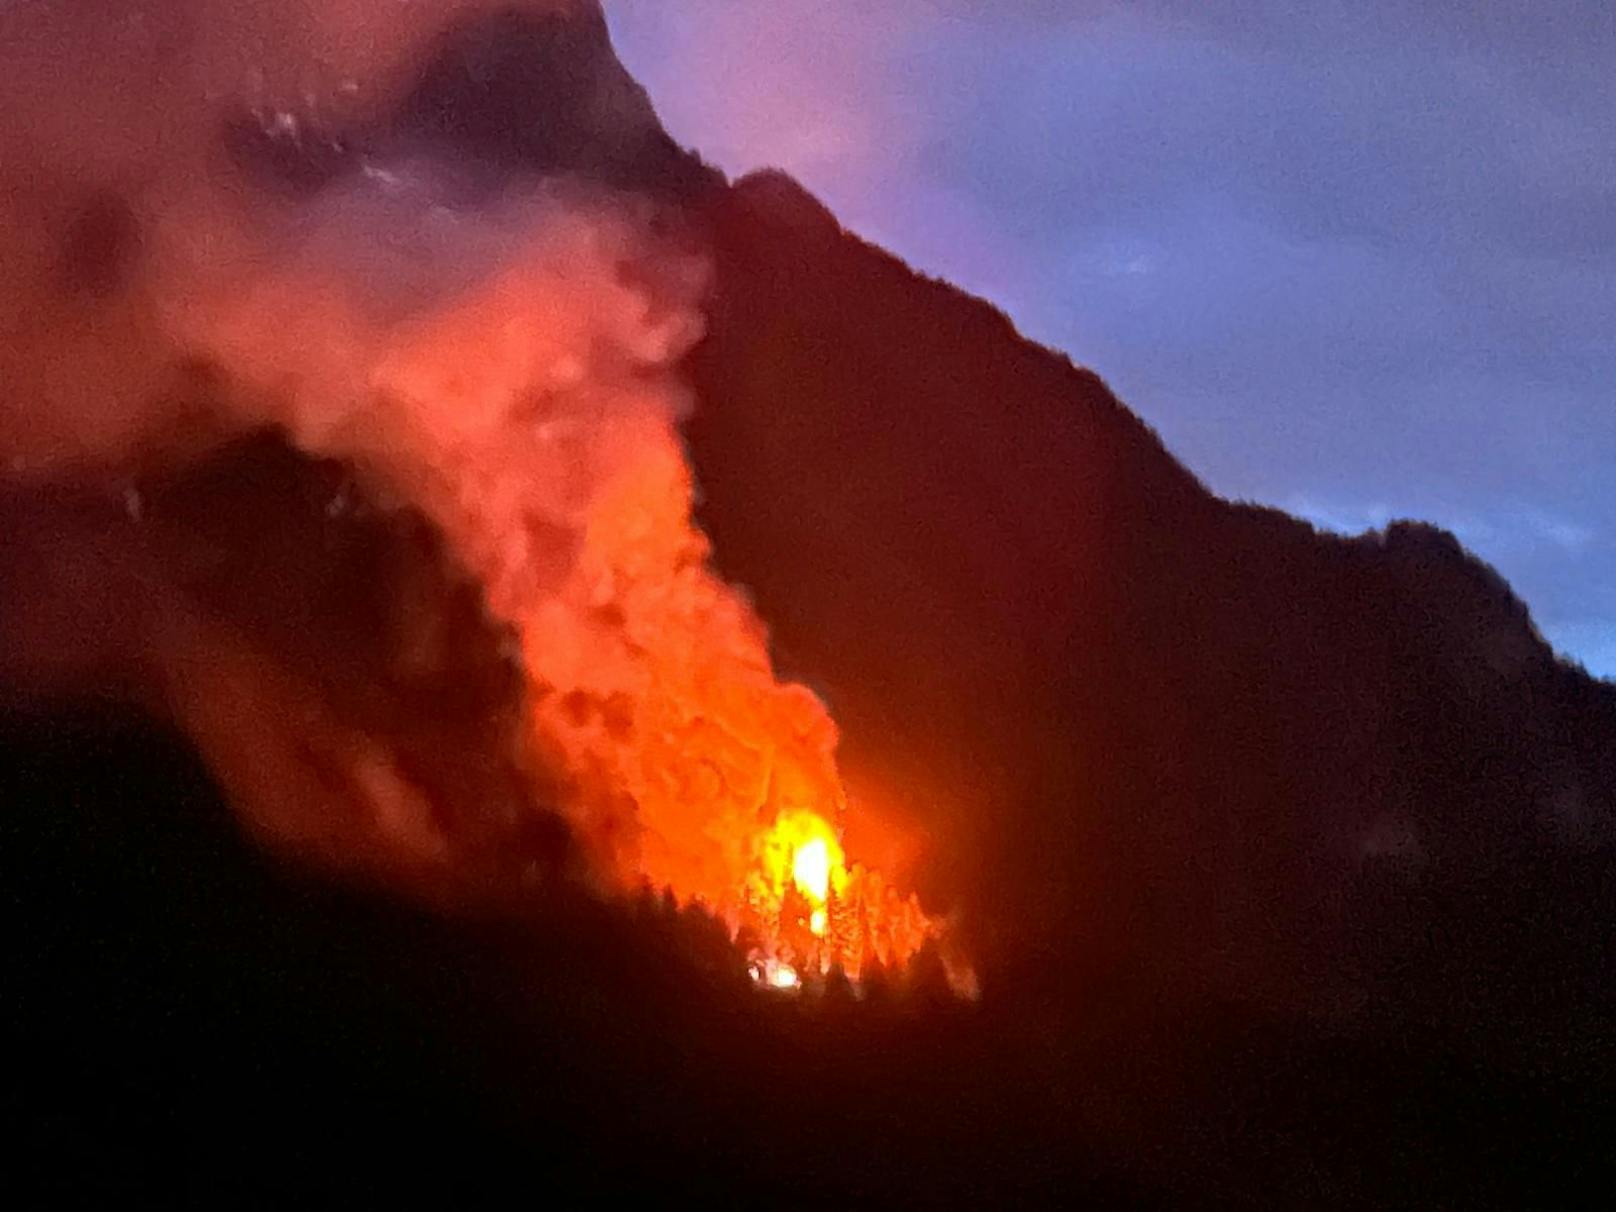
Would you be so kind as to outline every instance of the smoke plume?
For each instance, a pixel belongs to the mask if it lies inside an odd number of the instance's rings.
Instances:
[[[335,468],[380,513],[425,519],[449,566],[470,576],[521,680],[518,723],[480,742],[542,787],[607,885],[664,884],[740,921],[776,820],[805,812],[836,822],[845,808],[830,716],[808,690],[776,681],[763,629],[743,596],[716,577],[692,513],[694,487],[677,426],[690,405],[678,363],[701,334],[702,259],[669,235],[648,197],[614,187],[624,152],[661,134],[637,90],[624,85],[594,5],[488,6],[503,33],[441,47],[443,25],[479,5],[263,4],[228,8],[177,0],[121,6],[109,21],[72,2],[24,4],[6,13],[0,154],[17,167],[0,201],[4,252],[0,299],[0,461],[14,496],[77,485],[120,487],[131,529],[97,537],[105,557],[54,588],[57,603],[104,579],[139,585],[147,603],[122,642],[214,765],[249,823],[270,840],[342,866],[427,873],[459,861],[468,834],[539,808],[508,795],[457,819],[385,727],[352,727],[308,671],[243,640],[183,593],[154,590],[169,579],[141,532],[140,484],[197,464],[242,436],[272,431],[318,466]],[[505,54],[510,30],[569,54],[567,119],[606,148],[613,171],[489,173],[489,133],[438,95],[463,53]],[[850,958],[928,929],[912,905],[897,902],[893,928],[845,941]],[[56,517],[34,541],[38,566],[89,541]],[[360,819],[331,811],[320,784],[336,777]],[[12,666],[25,643],[15,625],[0,641]],[[547,147],[555,157],[583,155],[576,140]],[[875,880],[859,895],[893,897]]]

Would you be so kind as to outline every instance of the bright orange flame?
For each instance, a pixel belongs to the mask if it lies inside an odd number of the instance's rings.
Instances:
[[[775,897],[783,897],[789,884],[817,906],[823,907],[829,898],[833,882],[840,887],[846,880],[845,858],[836,832],[824,818],[812,812],[799,811],[781,815],[759,841],[759,856],[763,877]]]
[[[848,875],[840,842],[830,824],[810,811],[783,815],[763,838],[761,849],[764,880],[760,889],[763,904],[778,904],[783,912],[789,886],[806,904],[808,931],[817,938],[824,938],[829,924],[829,906],[833,891],[845,888]]]
[[[768,957],[785,957],[799,970],[827,971],[834,964],[854,978],[872,958],[887,964],[903,964],[937,931],[913,899],[900,897],[875,873],[847,861],[837,830],[819,814],[801,810],[782,813],[759,839],[757,864],[748,883],[745,909],[739,920],[761,938]]]

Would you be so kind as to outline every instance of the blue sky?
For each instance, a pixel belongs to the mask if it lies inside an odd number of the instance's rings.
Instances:
[[[1616,12],[1609,0],[1134,0],[607,0],[618,47],[676,136],[731,172],[777,164],[803,180],[855,230],[1004,307],[1024,331],[1096,369],[1216,492],[1282,507],[1348,533],[1411,515],[1444,524],[1512,581],[1554,646],[1603,676],[1616,677]]]

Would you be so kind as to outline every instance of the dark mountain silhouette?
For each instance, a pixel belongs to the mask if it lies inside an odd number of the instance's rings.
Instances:
[[[753,588],[782,653],[826,691],[845,729],[849,765],[898,770],[939,845],[939,888],[966,899],[987,949],[1031,981],[1051,950],[1100,964],[1139,962],[1246,1001],[1328,1013],[1379,1012],[1410,997],[1429,1013],[1526,1043],[1518,1028],[1603,1007],[1600,938],[1616,907],[1605,888],[1612,855],[1616,689],[1556,660],[1505,583],[1443,531],[1412,522],[1350,540],[1322,534],[1282,513],[1212,498],[1094,375],[1018,338],[1002,315],[853,238],[787,177],[762,173],[717,194],[708,211],[719,268],[709,337],[694,361],[702,406],[689,427],[710,532],[725,572]]]
[[[0,560],[1,771],[9,933],[10,1118],[28,1190],[61,1200],[142,1192],[268,1204],[378,1194],[537,1198],[567,1186],[792,1202],[835,1197],[945,1203],[1066,1194],[1108,1203],[1553,1205],[1609,1177],[1613,1078],[1610,924],[1616,920],[1616,688],[1555,659],[1506,583],[1445,533],[1414,522],[1349,540],[1207,492],[1096,376],[1021,338],[999,312],[865,244],[781,173],[727,182],[664,135],[587,4],[578,18],[499,15],[445,32],[390,119],[304,145],[233,115],[220,139],[267,188],[317,191],[355,169],[357,149],[407,143],[458,156],[501,187],[556,173],[651,198],[666,230],[712,257],[708,332],[687,366],[699,402],[686,430],[718,563],[753,594],[785,668],[828,697],[854,783],[930,839],[916,876],[930,904],[957,912],[983,983],[979,1004],[938,996],[934,957],[854,998],[841,985],[796,1001],[758,996],[714,922],[661,905],[609,906],[531,873],[570,862],[560,824],[514,825],[500,806],[535,791],[502,634],[424,520],[365,501],[343,471],[260,434],[139,482],[137,523],[124,485],[12,492],[0,505],[11,548]],[[271,735],[260,794],[302,798],[316,827],[347,790],[307,737],[332,730],[382,749],[467,842],[457,914],[434,914],[367,884],[336,888],[245,844],[205,760],[223,740],[159,705],[151,629],[175,626],[173,606],[256,670],[234,719]]]

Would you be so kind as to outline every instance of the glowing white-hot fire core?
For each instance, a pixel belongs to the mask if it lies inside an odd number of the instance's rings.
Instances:
[[[752,980],[757,984],[768,989],[781,992],[794,992],[801,988],[801,979],[796,970],[790,965],[770,958],[753,965],[749,970]]]
[[[816,837],[799,846],[793,854],[792,867],[794,881],[805,894],[822,901],[828,896],[831,868],[831,861],[828,842],[822,837]]]

